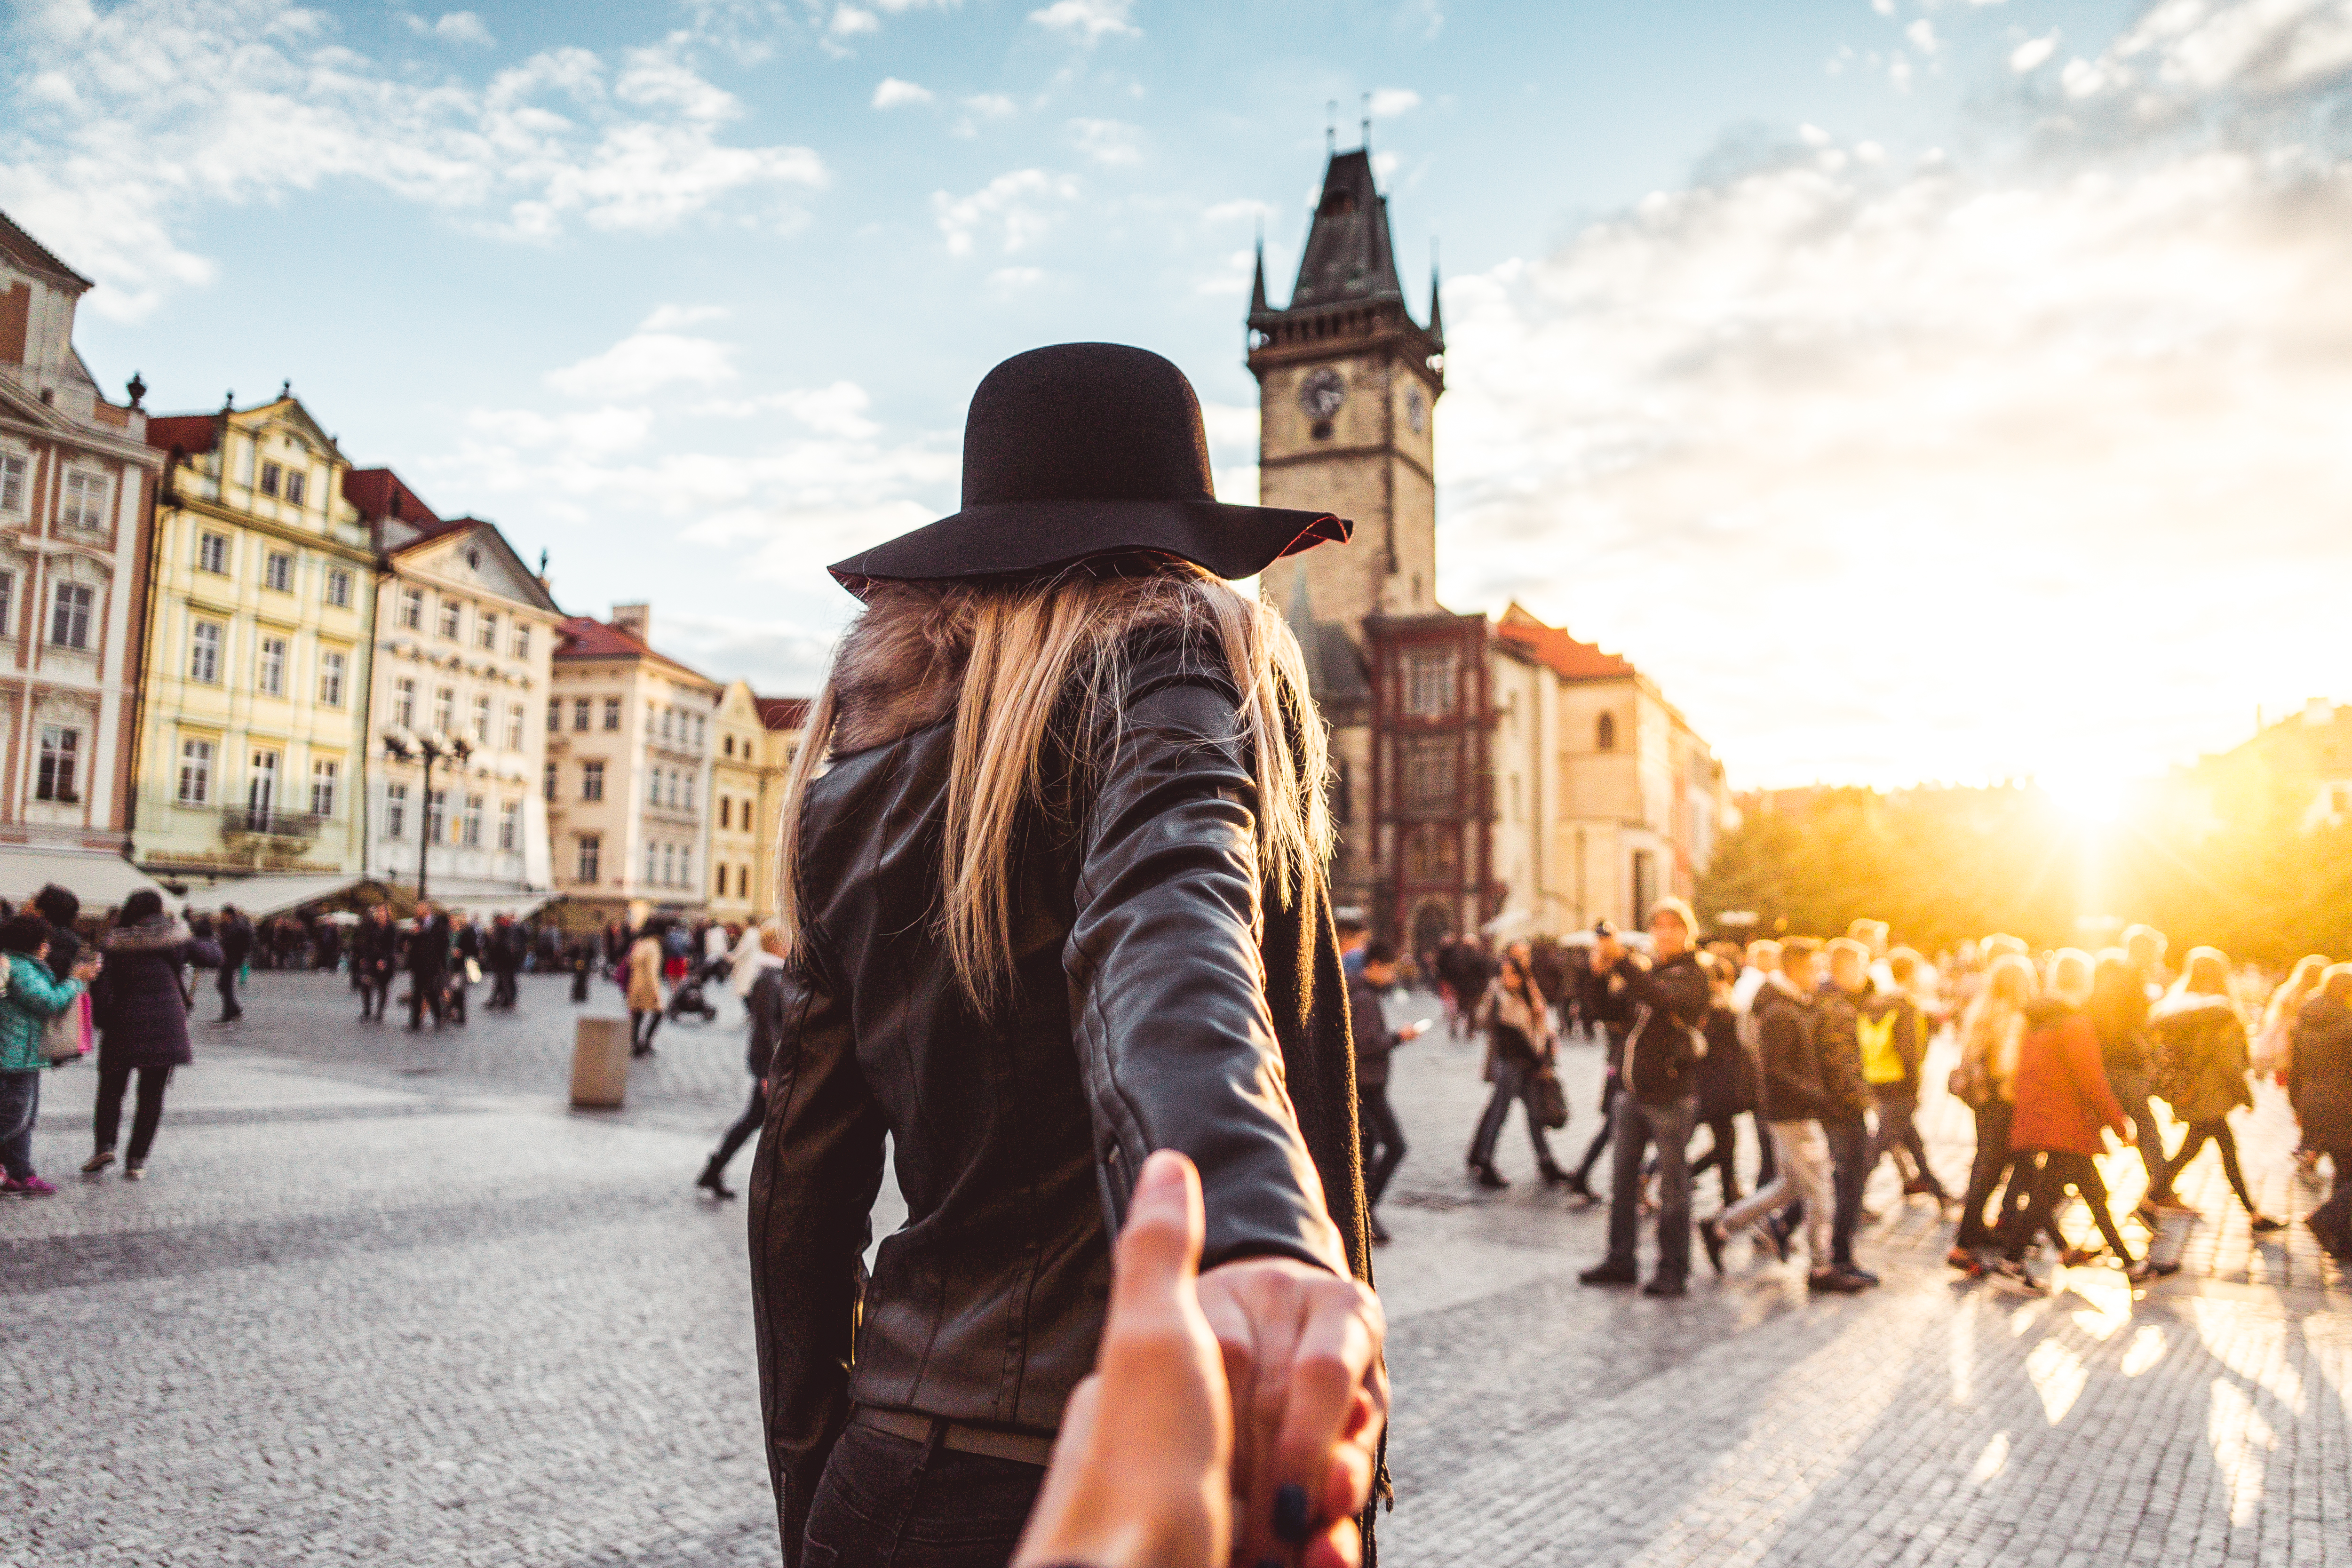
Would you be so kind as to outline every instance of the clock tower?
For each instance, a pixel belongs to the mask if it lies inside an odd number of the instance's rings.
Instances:
[[[1270,602],[1341,628],[1360,647],[1368,616],[1412,616],[1435,611],[1433,409],[1444,389],[1444,344],[1434,275],[1426,328],[1412,321],[1397,272],[1385,200],[1376,187],[1368,148],[1331,154],[1289,304],[1278,310],[1268,305],[1261,247],[1248,321],[1248,364],[1261,386],[1260,504],[1328,511],[1355,521],[1353,540],[1276,563],[1262,576]]]

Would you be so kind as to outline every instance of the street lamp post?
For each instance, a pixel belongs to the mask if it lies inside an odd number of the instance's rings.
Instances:
[[[432,775],[436,763],[446,757],[461,766],[470,755],[471,747],[465,739],[394,730],[383,732],[383,741],[387,756],[404,762],[421,760],[423,773],[420,802],[420,841],[417,898],[420,904],[425,900],[428,889],[429,851],[432,844]]]

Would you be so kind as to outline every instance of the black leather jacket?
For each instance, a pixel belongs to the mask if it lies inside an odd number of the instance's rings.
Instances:
[[[1015,854],[1012,903],[1017,984],[998,1017],[977,1016],[956,983],[935,925],[953,717],[831,762],[803,805],[799,868],[804,938],[768,1074],[770,1115],[755,1160],[749,1218],[767,1439],[787,1563],[797,1564],[810,1497],[853,1404],[1048,1434],[1096,1355],[1110,1275],[1108,1238],[1145,1154],[1173,1146],[1199,1163],[1208,1211],[1204,1268],[1247,1255],[1285,1255],[1325,1266],[1342,1253],[1365,1276],[1345,994],[1322,887],[1288,910],[1260,896],[1249,774],[1230,685],[1162,640],[1133,658],[1124,730],[1062,831],[1033,820]],[[908,1216],[861,1277],[887,1134]]]

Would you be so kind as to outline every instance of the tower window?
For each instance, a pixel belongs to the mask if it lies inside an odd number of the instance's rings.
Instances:
[[[1605,712],[1600,715],[1596,722],[1595,745],[1597,750],[1605,751],[1613,750],[1616,742],[1616,727],[1613,714]]]

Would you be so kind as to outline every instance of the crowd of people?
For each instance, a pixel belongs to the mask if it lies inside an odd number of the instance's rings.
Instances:
[[[2301,1130],[2298,1171],[2314,1181],[2327,1161],[2335,1188],[2305,1221],[2325,1251],[2352,1262],[2352,966],[2313,954],[2272,988],[2207,946],[2189,951],[2173,973],[2163,933],[2135,925],[2110,950],[2032,952],[2022,940],[1997,933],[1933,961],[1892,942],[1885,922],[1857,920],[1843,937],[1697,942],[1698,921],[1687,903],[1668,898],[1652,910],[1646,943],[1630,942],[1605,921],[1572,942],[1487,944],[1451,937],[1414,963],[1443,997],[1453,1037],[1481,1037],[1490,1096],[1466,1151],[1467,1178],[1485,1188],[1507,1186],[1494,1156],[1515,1106],[1523,1113],[1540,1179],[1580,1199],[1609,1204],[1608,1253],[1580,1279],[1668,1297],[1686,1293],[1694,1236],[1717,1273],[1740,1237],[1783,1263],[1802,1252],[1811,1289],[1850,1294],[1878,1283],[1854,1253],[1870,1175],[1892,1161],[1904,1200],[1925,1199],[1958,1222],[1948,1258],[1953,1268],[2022,1294],[2047,1290],[2027,1263],[2038,1242],[2068,1267],[2105,1257],[2138,1284],[2179,1267],[2151,1253],[2168,1214],[2185,1213],[2174,1182],[2209,1143],[2257,1236],[2285,1225],[2259,1208],[2242,1168],[2231,1115],[2252,1106],[2252,1081],[2265,1075],[2284,1085]],[[1363,1163],[1375,1205],[1404,1152],[1386,1091],[1389,1053],[1410,1034],[1386,1030],[1379,1002],[1400,975],[1395,952],[1347,927],[1362,1088]],[[1956,1194],[1934,1166],[1917,1124],[1929,1047],[1948,1032],[1958,1059],[1942,1086],[1969,1108],[1977,1134],[1965,1185]],[[1556,1070],[1560,1041],[1584,1034],[1604,1044],[1601,1126],[1573,1169],[1556,1160],[1548,1136],[1570,1120]],[[2099,1160],[2131,1149],[2146,1187],[2119,1213]],[[2059,1223],[2070,1196],[2088,1208],[2093,1233],[2070,1241]],[[1743,1194],[1738,1122],[1750,1121],[1757,1186]],[[1645,1283],[1637,1268],[1643,1215],[1654,1215],[1655,1262]],[[1719,1205],[1696,1216],[1693,1184],[1712,1175]],[[1604,1199],[1592,1186],[1603,1155],[1611,1172]]]

